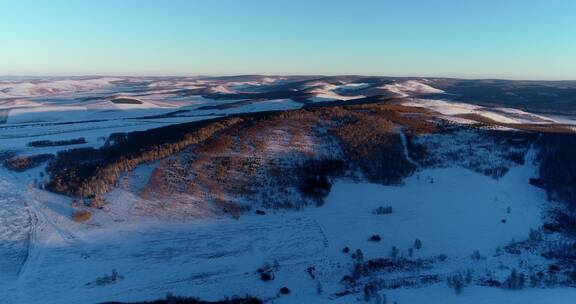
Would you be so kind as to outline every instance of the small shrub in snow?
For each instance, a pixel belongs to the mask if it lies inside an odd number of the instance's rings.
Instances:
[[[494,256],[498,256],[502,254],[502,248],[499,246],[497,246],[495,250],[495,252]]]
[[[462,291],[464,287],[465,283],[465,281],[462,275],[460,274],[456,274],[448,278],[448,285],[451,289],[452,287],[456,293],[456,294],[460,294]]]
[[[490,279],[485,279],[481,281],[482,285],[492,287],[501,287],[501,283],[498,281],[492,278],[488,278]]]
[[[352,272],[351,274],[353,279],[356,280],[360,278],[363,274],[362,262],[356,262],[353,267]]]
[[[323,287],[321,283],[319,281],[316,286],[316,291],[318,295],[319,293],[319,295],[323,293]]]
[[[472,281],[472,270],[468,269],[467,270],[465,276],[465,280],[466,284],[470,284]]]
[[[351,285],[354,284],[355,280],[355,279],[351,277],[353,276],[347,275],[346,275],[342,277],[341,282],[345,284]]]
[[[512,269],[510,274],[503,284],[502,285],[503,288],[510,289],[523,289],[525,284],[525,278],[524,274],[520,273],[517,272],[516,269]]]
[[[364,286],[364,299],[367,303],[368,302],[377,295],[378,289],[377,285],[374,283],[369,283]]]
[[[560,268],[559,266],[555,265],[550,265],[548,268],[548,272],[551,273],[555,273],[559,272]]]
[[[364,256],[362,250],[358,249],[357,249],[355,254],[353,254],[353,258],[355,258],[358,262],[362,262],[364,260]]]
[[[392,246],[390,256],[393,260],[394,259],[398,258],[400,252],[399,250],[396,246]]]
[[[311,266],[312,267],[308,267],[306,271],[312,279],[315,279],[315,267]]]
[[[530,229],[529,237],[530,241],[534,242],[538,242],[542,241],[543,237],[542,238],[542,233],[538,230],[536,230]]]
[[[123,276],[120,276],[114,268],[111,275],[105,275],[101,277],[98,277],[94,282],[95,285],[101,286],[113,284],[122,279],[123,279]]]
[[[536,273],[532,272],[529,276],[529,279],[530,287],[534,288],[539,287],[541,286],[544,276],[545,275],[541,272]]]
[[[518,255],[521,254],[521,250],[520,250],[517,242],[513,239],[512,239],[507,246],[504,247],[504,249],[507,253],[512,254]]]
[[[265,215],[266,213],[266,212],[259,209],[254,212],[258,215]]]
[[[555,286],[557,285],[559,280],[557,275],[554,273],[548,273],[544,281],[545,286],[550,287]]]
[[[393,208],[390,206],[381,206],[377,208],[371,212],[376,215],[382,215],[389,214],[393,213]]]
[[[260,275],[260,279],[265,282],[268,281],[274,280],[273,270],[278,268],[273,267],[267,263],[261,268],[258,268],[257,271]]]
[[[350,250],[348,246],[344,247],[342,251],[344,252],[342,253],[349,253]]]
[[[265,282],[268,281],[270,281],[274,279],[273,275],[270,273],[266,272],[262,272],[261,274],[260,272],[260,279]]]
[[[381,237],[377,234],[373,235],[372,235],[369,240],[369,241],[373,242],[377,242],[381,241]]]
[[[287,287],[282,287],[280,290],[280,294],[288,294],[292,291]]]
[[[418,250],[420,250],[422,247],[422,243],[420,239],[416,239],[414,243],[414,248]]]
[[[471,258],[471,259],[475,261],[479,261],[482,258],[478,250],[476,250],[472,253]]]

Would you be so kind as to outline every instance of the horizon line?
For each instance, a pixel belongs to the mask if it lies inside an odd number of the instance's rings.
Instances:
[[[270,74],[250,73],[228,74],[140,74],[118,74],[96,73],[88,73],[84,74],[0,74],[0,78],[35,78],[39,77],[58,78],[72,78],[95,77],[114,77],[137,78],[160,78],[165,77],[184,78],[203,77],[210,78],[229,77],[252,76],[285,77],[372,77],[395,78],[418,79],[446,79],[469,80],[491,80],[514,81],[556,82],[571,82],[576,81],[576,79],[566,79],[552,78],[548,79],[540,78],[489,77],[443,76],[396,76],[373,74],[309,74],[305,73],[297,74]]]

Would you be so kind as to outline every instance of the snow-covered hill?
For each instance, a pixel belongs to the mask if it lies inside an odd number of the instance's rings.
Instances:
[[[103,77],[100,78],[82,79],[41,80],[20,82],[10,82],[6,81],[0,82],[0,98],[23,97],[34,97],[61,94],[75,93],[99,89],[112,86],[114,82],[123,80],[121,78]]]

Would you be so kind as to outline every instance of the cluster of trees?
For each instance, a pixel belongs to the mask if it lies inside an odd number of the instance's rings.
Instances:
[[[199,143],[207,139],[219,131],[231,125],[241,122],[243,118],[235,117],[219,119],[175,125],[154,129],[129,133],[117,133],[110,136],[104,146],[98,149],[90,148],[80,148],[59,152],[54,160],[50,162],[47,168],[50,178],[48,189],[54,192],[72,196],[87,197],[93,197],[110,190],[115,184],[121,172],[129,171],[135,168],[139,164],[164,158],[178,152],[191,145]]]
[[[502,288],[509,289],[522,289],[524,288],[526,279],[524,274],[523,273],[519,273],[516,269],[512,269],[510,274],[509,274],[507,278],[501,286]]]
[[[557,225],[555,228],[571,235],[576,235],[576,134],[572,133],[544,133],[537,144],[539,149],[538,159],[540,165],[539,169],[540,179],[537,184],[546,190],[549,200],[562,202],[566,208],[564,212],[560,212],[556,218]]]
[[[48,190],[66,195],[93,198],[108,191],[114,187],[120,174],[133,169],[140,164],[151,161],[162,159],[179,152],[190,146],[202,143],[232,126],[253,121],[262,120],[278,114],[277,111],[239,114],[225,117],[168,126],[149,130],[126,133],[116,133],[109,136],[103,147],[98,149],[92,148],[82,148],[66,150],[58,153],[55,159],[49,164],[47,169],[50,179],[47,185]]]
[[[444,166],[448,164],[458,164],[472,170],[497,179],[505,175],[509,170],[511,166],[523,164],[526,153],[531,144],[537,138],[536,134],[525,132],[511,132],[498,130],[478,129],[468,126],[447,127],[443,126],[436,136],[430,137],[422,141],[413,136],[407,136],[407,145],[411,158],[424,167]],[[492,157],[486,158],[487,152]]]
[[[117,270],[113,269],[111,274],[109,275],[105,275],[97,278],[94,282],[95,285],[101,286],[113,284],[123,279],[124,277],[118,274]]]
[[[380,206],[374,210],[373,211],[372,213],[376,215],[380,215],[391,214],[393,213],[393,209],[392,206]]]
[[[329,194],[332,185],[331,178],[342,175],[346,167],[346,165],[344,161],[336,159],[308,159],[300,167],[296,169],[296,172],[299,176],[298,180],[299,184],[298,187],[303,194],[312,198],[321,203],[325,197]]]
[[[396,130],[392,121],[388,120],[386,116],[375,114],[359,112],[361,113],[352,113],[348,116],[343,117],[340,124],[332,129],[339,142],[342,149],[350,163],[350,167],[361,172],[371,182],[386,184],[399,184],[403,178],[409,175],[416,169],[414,165],[407,160],[404,154],[404,148],[400,136]]]
[[[548,258],[554,258],[559,259],[566,260],[571,262],[576,260],[576,243],[569,241],[555,241],[547,243],[547,250],[549,251],[542,255]]]
[[[142,104],[143,102],[135,98],[123,97],[119,98],[115,98],[111,100],[112,103],[117,104]]]
[[[87,142],[85,138],[76,138],[78,139],[62,140],[53,141],[51,140],[42,140],[29,142],[27,145],[31,147],[43,147],[62,146],[84,144]]]

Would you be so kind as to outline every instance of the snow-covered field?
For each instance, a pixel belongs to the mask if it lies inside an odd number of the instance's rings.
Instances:
[[[238,220],[223,218],[170,223],[131,215],[131,209],[111,206],[96,213],[93,219],[83,225],[70,222],[70,199],[32,189],[29,198],[39,217],[34,244],[26,265],[17,280],[7,284],[3,297],[7,303],[78,303],[111,300],[133,301],[160,298],[167,293],[217,299],[227,296],[250,294],[279,303],[352,303],[360,300],[358,294],[335,298],[333,294],[342,290],[340,279],[352,268],[352,260],[341,251],[346,246],[364,251],[365,259],[389,256],[393,245],[405,256],[416,238],[424,245],[413,254],[420,259],[446,254],[448,258],[432,269],[403,275],[431,273],[446,274],[471,268],[480,274],[500,261],[510,262],[510,256],[494,257],[497,247],[508,245],[509,241],[526,239],[531,228],[537,228],[541,223],[541,208],[546,199],[543,191],[529,185],[526,180],[536,174],[531,152],[525,166],[514,167],[499,180],[458,167],[424,170],[405,180],[404,186],[386,186],[342,180],[335,184],[323,207],[309,207],[301,212],[287,211],[243,216]],[[490,303],[505,295],[524,303],[543,303],[533,299],[554,299],[553,303],[570,303],[564,296],[576,294],[576,289],[553,289],[531,290],[527,293],[471,286],[458,296],[443,283],[420,288],[384,291],[388,300],[400,303],[419,303],[430,293],[432,303]],[[274,268],[275,280],[262,283],[256,270],[267,264]],[[393,206],[393,214],[376,215],[371,212],[379,206]],[[109,284],[99,279],[111,274],[115,269],[121,279]],[[275,299],[281,286],[288,286],[293,293]],[[470,255],[477,250],[484,258],[478,261],[471,260]],[[368,242],[372,234],[381,234],[382,242]],[[316,277],[312,279],[306,271],[307,267],[315,267]],[[323,291],[318,295],[319,283]],[[527,260],[539,258],[526,256]]]

